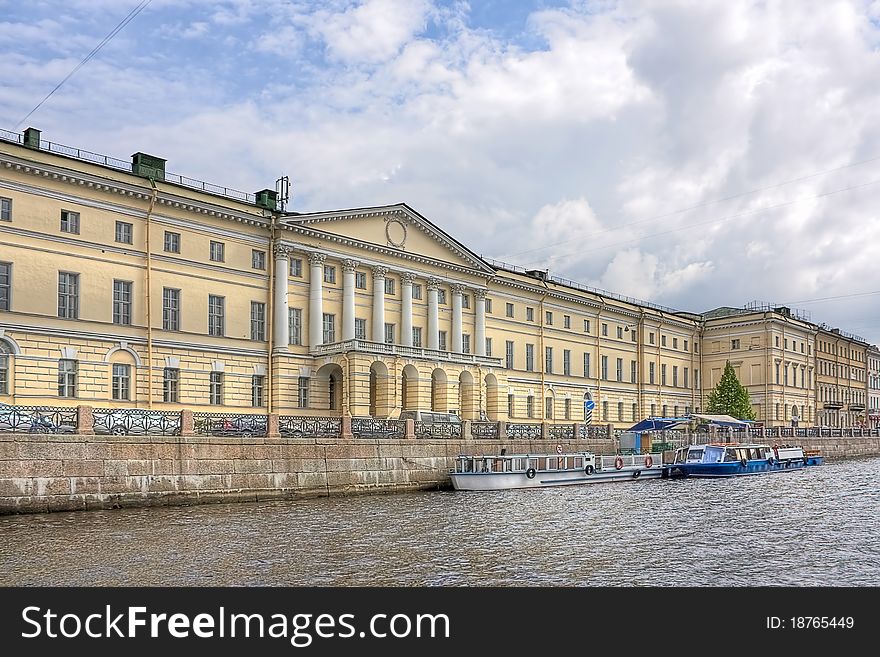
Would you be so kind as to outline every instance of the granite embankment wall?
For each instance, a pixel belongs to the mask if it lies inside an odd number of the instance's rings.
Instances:
[[[539,440],[371,440],[146,436],[102,436],[37,434],[0,434],[0,513],[21,513],[145,506],[267,500],[447,488],[451,486],[447,472],[458,453],[493,454],[505,447],[508,454],[553,452],[557,441]],[[617,440],[561,441],[566,450],[614,454]]]

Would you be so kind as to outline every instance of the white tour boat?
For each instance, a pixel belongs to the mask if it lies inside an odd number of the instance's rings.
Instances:
[[[460,455],[456,457],[454,469],[448,471],[455,490],[497,490],[547,487],[659,478],[663,476],[662,454],[624,455],[603,456],[587,452],[544,454],[519,454],[507,455],[503,452],[498,455]]]

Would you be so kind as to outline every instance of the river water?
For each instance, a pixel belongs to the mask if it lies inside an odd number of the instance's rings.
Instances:
[[[0,585],[62,585],[223,586],[230,585],[349,586],[638,586],[642,585],[741,586],[875,586],[880,584],[880,494],[877,483],[880,458],[834,462],[805,471],[723,480],[659,480],[492,493],[428,492],[276,502],[44,514],[0,517]]]

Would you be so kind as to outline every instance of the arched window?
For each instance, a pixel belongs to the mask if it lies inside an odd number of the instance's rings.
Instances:
[[[4,341],[0,339],[0,395],[6,395],[10,394],[11,368],[11,357],[12,351],[8,344]]]

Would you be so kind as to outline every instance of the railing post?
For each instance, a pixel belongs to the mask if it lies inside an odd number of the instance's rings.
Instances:
[[[467,440],[473,440],[472,431],[472,420],[464,420],[462,423],[462,439]]]
[[[94,410],[92,406],[79,405],[77,408],[77,435],[90,435],[94,434]]]
[[[507,421],[498,421],[498,438],[505,441],[508,437],[507,432]]]
[[[192,410],[188,409],[183,409],[181,412],[181,436],[195,436],[194,421],[194,415]]]
[[[550,425],[546,422],[541,422],[540,426],[541,428],[540,434],[540,438],[547,441],[550,437]]]
[[[279,414],[275,413],[269,413],[267,419],[267,437],[272,438],[280,438],[280,421]]]
[[[415,429],[414,425],[416,420],[409,418],[405,420],[405,440],[415,440]]]
[[[580,435],[581,423],[580,423],[575,422],[573,426],[573,439],[577,441],[578,440],[580,440]]]
[[[344,440],[352,440],[354,436],[352,430],[352,417],[349,415],[343,415],[341,419],[341,438]]]

